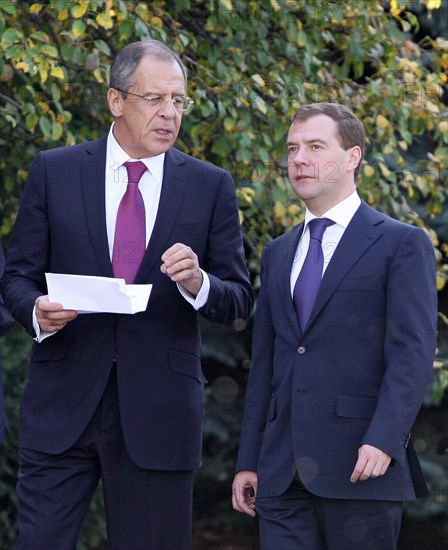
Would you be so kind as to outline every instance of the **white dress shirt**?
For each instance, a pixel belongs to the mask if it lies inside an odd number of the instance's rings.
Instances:
[[[351,195],[326,212],[322,217],[327,218],[335,222],[334,225],[327,227],[323,235],[322,242],[322,247],[324,259],[323,271],[323,275],[348,225],[361,203],[359,196],[356,189]],[[304,229],[299,241],[292,267],[290,279],[291,291],[291,295],[293,296],[296,281],[304,263],[309,246],[310,241],[309,222],[316,217],[307,209],[305,214]]]
[[[124,165],[127,161],[140,160],[149,168],[141,177],[139,184],[139,189],[142,195],[145,206],[146,228],[146,244],[147,246],[154,228],[161,194],[165,153],[152,157],[137,159],[133,159],[124,151],[113,135],[114,122],[110,129],[107,140],[105,174],[105,191],[106,223],[110,257],[112,259],[116,219],[119,205],[127,187],[127,171]],[[203,279],[203,284],[198,294],[195,298],[178,284],[178,288],[184,298],[197,310],[207,303],[210,287],[210,281],[207,274],[202,269]],[[35,340],[39,342],[55,333],[41,331],[33,308],[33,324],[36,334]]]

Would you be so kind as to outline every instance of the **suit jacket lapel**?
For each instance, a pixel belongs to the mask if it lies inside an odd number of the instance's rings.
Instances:
[[[285,234],[282,240],[280,249],[277,253],[279,258],[277,273],[278,281],[279,297],[279,301],[284,307],[287,321],[287,325],[292,327],[295,332],[300,336],[300,331],[297,316],[292,297],[290,280],[293,263],[295,259],[299,240],[303,232],[304,224],[303,222]]]
[[[170,235],[178,217],[178,213],[184,197],[186,180],[186,175],[185,170],[181,170],[180,166],[186,163],[181,154],[175,149],[170,149],[166,154],[164,162],[164,169],[161,194],[153,232],[149,241],[145,255],[136,276],[135,283],[145,283],[155,267],[159,267],[161,263],[161,257],[167,248]]]
[[[308,324],[308,328],[352,267],[365,252],[382,234],[381,226],[382,218],[380,214],[363,202],[350,222],[345,231],[324,274]]]
[[[86,220],[94,253],[99,265],[101,276],[113,276],[108,243],[106,222],[105,203],[105,170],[106,156],[107,136],[102,137],[104,138],[85,144],[85,153],[83,158],[81,158],[80,173]]]

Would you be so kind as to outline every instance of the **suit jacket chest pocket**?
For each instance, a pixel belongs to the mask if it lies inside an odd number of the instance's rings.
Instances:
[[[339,291],[369,291],[371,292],[377,289],[380,283],[378,279],[370,275],[354,275],[344,278],[338,288]]]
[[[208,235],[208,223],[204,222],[194,222],[192,223],[177,223],[173,229],[171,236],[171,244],[174,244],[178,242],[189,246],[201,259],[205,252]]]

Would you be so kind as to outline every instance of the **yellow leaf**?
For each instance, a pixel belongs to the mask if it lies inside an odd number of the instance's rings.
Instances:
[[[301,209],[299,207],[297,204],[293,204],[289,206],[288,210],[289,214],[293,215],[294,216],[299,213]]]
[[[281,202],[277,201],[276,201],[274,208],[274,214],[276,218],[282,218],[286,213],[286,209],[284,205]]]
[[[226,9],[230,11],[233,11],[233,6],[231,1],[229,0],[221,0],[221,5]]]
[[[67,19],[69,14],[68,9],[63,9],[59,11],[58,19],[61,21],[63,21]]]
[[[364,174],[368,177],[370,177],[374,175],[375,173],[375,171],[373,167],[369,165],[365,165],[364,170]]]
[[[157,17],[153,17],[150,22],[151,27],[159,29],[163,28],[163,21],[161,18]]]
[[[389,122],[383,115],[379,114],[376,118],[376,124],[378,128],[382,129],[387,128],[390,124]]]
[[[99,83],[103,83],[104,81],[103,75],[102,74],[99,68],[96,68],[93,72],[93,74],[96,79]]]
[[[51,76],[52,76],[61,80],[63,80],[65,79],[65,75],[63,69],[60,67],[53,67],[50,72]]]
[[[29,11],[31,14],[35,14],[39,13],[42,7],[39,3],[35,3],[30,6]]]
[[[98,14],[96,18],[96,22],[102,27],[107,30],[111,29],[113,26],[113,21],[109,14],[103,12],[99,14]]]
[[[22,72],[28,73],[30,69],[30,68],[29,64],[23,61],[21,61],[15,65],[15,68],[18,70],[22,69],[24,71]]]
[[[441,133],[444,134],[448,132],[448,121],[444,120],[439,123],[438,127]]]
[[[268,113],[267,112],[267,107],[265,102],[261,97],[257,97],[255,103],[256,107],[264,114]]]
[[[390,170],[388,169],[386,165],[380,162],[379,165],[381,171],[384,177],[389,178],[391,174]]]
[[[438,274],[437,275],[437,290],[439,291],[443,289],[446,283],[446,279],[442,276]]]
[[[251,78],[252,80],[261,87],[263,87],[265,86],[265,82],[263,78],[258,74],[255,74],[251,76]]]
[[[426,107],[429,112],[437,114],[439,113],[439,108],[437,105],[430,101],[426,101]]]
[[[45,83],[48,77],[48,72],[46,69],[40,68],[39,67],[39,72],[41,80],[41,83]]]
[[[408,149],[408,145],[406,141],[402,140],[401,139],[398,143],[399,147],[404,150],[407,150]]]
[[[82,18],[85,13],[84,7],[78,4],[72,7],[72,13],[73,17],[77,19]]]

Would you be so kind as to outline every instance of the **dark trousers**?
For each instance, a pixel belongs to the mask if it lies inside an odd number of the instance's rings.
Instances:
[[[256,510],[259,516],[261,550],[395,550],[399,533],[403,508],[403,503],[391,501],[329,499],[312,495],[299,481],[294,481],[286,492],[276,497],[257,497]]]
[[[108,549],[113,550],[189,550],[191,542],[191,518],[193,479],[193,471],[155,471],[143,469],[135,465],[129,457],[124,442],[119,414],[116,368],[113,369],[100,404],[86,429],[77,442],[67,451],[57,456],[23,448],[19,452],[20,466],[17,490],[19,539],[15,550],[75,550],[78,537],[91,500],[100,479],[102,478],[108,538]]]

